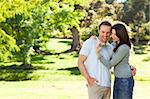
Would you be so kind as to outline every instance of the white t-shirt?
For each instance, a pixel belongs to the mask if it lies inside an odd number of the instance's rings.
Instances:
[[[101,60],[98,60],[96,53],[96,47],[98,40],[93,39],[89,39],[84,42],[82,47],[80,51],[80,55],[88,56],[87,57],[87,58],[84,64],[85,64],[85,67],[90,76],[96,79],[97,81],[98,79],[98,83],[97,84],[101,86],[110,87],[111,85],[111,76],[110,71],[103,65],[104,64],[99,61]],[[113,46],[111,44],[107,43],[105,48],[104,46],[101,50],[101,52],[104,58],[105,57],[106,59],[110,59],[111,55],[112,57],[113,50]]]

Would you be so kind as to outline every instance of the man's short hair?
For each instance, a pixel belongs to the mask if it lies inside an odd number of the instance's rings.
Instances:
[[[99,30],[102,25],[106,25],[112,27],[111,23],[107,21],[104,21],[100,23],[99,28]]]

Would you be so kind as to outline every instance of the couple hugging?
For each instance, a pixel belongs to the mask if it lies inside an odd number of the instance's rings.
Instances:
[[[110,99],[111,91],[111,75],[110,70],[113,66],[114,68],[114,75],[115,77],[113,89],[113,99],[132,99],[134,83],[133,75],[134,76],[136,72],[136,68],[130,66],[129,63],[129,56],[131,45],[130,41],[126,27],[122,24],[118,23],[112,26],[108,21],[104,21],[102,22],[101,22],[98,28],[99,33],[99,37],[97,37],[93,36],[84,42],[79,54],[78,63],[78,67],[81,73],[85,78],[87,82],[88,92],[89,99]],[[113,43],[109,44],[108,40],[111,35],[111,37],[113,41]]]

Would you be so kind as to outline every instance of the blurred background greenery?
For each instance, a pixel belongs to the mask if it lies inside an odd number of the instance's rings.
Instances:
[[[81,47],[83,42],[92,35],[98,35],[97,27],[102,20],[107,20],[114,24],[118,22],[125,24],[129,32],[130,38],[133,44],[131,52],[130,64],[137,68],[137,73],[135,77],[136,82],[135,87],[134,95],[135,99],[148,99],[150,87],[148,87],[150,84],[150,22],[149,18],[150,4],[149,0],[0,0],[0,45],[0,98],[5,99],[87,99],[87,93],[85,85],[85,79],[81,76],[77,67],[77,63],[78,53]],[[140,93],[143,92],[144,94]],[[113,80],[113,74],[112,77]]]

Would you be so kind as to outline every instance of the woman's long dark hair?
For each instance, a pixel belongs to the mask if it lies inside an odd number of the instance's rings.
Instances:
[[[116,35],[120,40],[119,44],[117,44],[116,49],[115,47],[114,52],[116,52],[116,51],[120,45],[125,44],[129,46],[129,48],[131,48],[131,44],[130,41],[126,27],[122,24],[118,23],[120,24],[116,24],[111,28],[114,29],[116,31]]]

